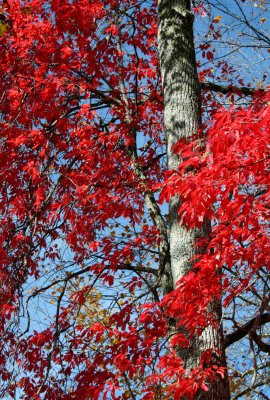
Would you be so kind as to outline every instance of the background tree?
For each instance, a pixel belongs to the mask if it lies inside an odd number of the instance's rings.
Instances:
[[[194,36],[202,90],[202,131],[193,143],[192,138],[175,146],[183,161],[178,174],[179,155],[173,155],[172,146],[179,138],[195,134],[200,122],[200,101],[192,38],[192,16],[188,2],[177,3],[161,1],[159,5],[161,70],[164,82],[165,110],[169,167],[177,171],[164,177],[167,168],[163,119],[163,100],[158,67],[157,40],[157,7],[151,1],[115,1],[46,1],[36,0],[29,2],[3,1],[0,26],[2,60],[1,65],[1,272],[1,396],[7,398],[46,399],[116,398],[133,399],[193,398],[196,393],[207,398],[214,398],[216,388],[226,385],[226,372],[221,354],[213,361],[213,343],[205,343],[205,332],[220,332],[220,325],[213,310],[213,300],[225,296],[226,339],[220,341],[220,350],[242,340],[242,346],[248,345],[251,362],[246,368],[228,351],[228,362],[233,368],[232,390],[236,399],[246,395],[267,398],[266,381],[263,376],[270,361],[260,353],[268,353],[266,324],[269,320],[269,293],[267,269],[269,263],[268,188],[269,132],[268,99],[237,75],[236,71],[210,43],[221,39],[225,49],[226,18],[238,17],[222,3],[194,4],[201,38]],[[254,18],[268,18],[260,15],[265,3],[243,2],[238,10],[259,44],[264,33],[255,34]],[[227,105],[237,100],[237,107],[216,114],[216,123],[209,120],[221,104]],[[193,251],[194,239],[206,230],[209,236]],[[179,228],[177,212],[179,195],[181,199],[181,220],[190,230]],[[157,201],[162,187],[161,201],[173,197],[169,211]],[[204,341],[194,352],[186,338]],[[190,272],[189,256],[203,253]],[[184,269],[186,273],[178,289],[172,290]],[[186,328],[175,334],[173,319]],[[213,220],[213,234],[204,221]],[[178,243],[183,262],[179,264]],[[240,47],[234,42],[234,55]],[[187,359],[184,366],[178,354]]]

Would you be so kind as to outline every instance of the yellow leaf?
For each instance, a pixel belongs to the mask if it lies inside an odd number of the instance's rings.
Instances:
[[[265,23],[266,22],[266,18],[261,18],[260,21],[261,23]]]
[[[0,23],[0,37],[3,37],[4,36],[6,31],[8,30],[8,27],[5,23],[1,22]]]
[[[223,17],[219,15],[217,16],[213,19],[214,24],[215,23],[221,22],[220,21],[222,18]]]
[[[24,15],[30,15],[32,12],[32,7],[30,6],[26,6],[21,9],[21,10]]]

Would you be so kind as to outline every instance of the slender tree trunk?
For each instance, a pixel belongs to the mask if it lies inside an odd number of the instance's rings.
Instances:
[[[177,169],[179,162],[179,156],[172,151],[173,145],[182,138],[191,136],[197,132],[200,125],[201,115],[201,106],[200,87],[196,67],[193,33],[193,15],[190,9],[190,1],[182,0],[159,0],[159,46],[160,64],[163,83],[165,107],[165,124],[167,139],[168,169]],[[178,210],[180,200],[176,197],[171,200],[169,207],[170,235],[170,257],[174,288],[176,283],[191,267],[189,259],[195,254],[194,243],[198,234],[208,234],[210,227],[209,223],[205,224],[204,233],[193,230],[186,231],[185,227],[179,225]],[[198,365],[201,354],[208,349],[217,349],[221,354],[220,358],[214,362],[224,365],[225,361],[224,342],[222,328],[216,329],[208,326],[200,337],[195,338],[190,348],[181,352],[180,356],[184,361],[188,371]],[[225,400],[230,399],[228,378],[209,384],[210,391],[197,394],[197,399]],[[219,304],[212,305],[211,311],[220,318],[221,312]]]

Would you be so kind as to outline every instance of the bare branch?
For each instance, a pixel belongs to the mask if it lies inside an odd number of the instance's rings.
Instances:
[[[260,351],[270,354],[270,344],[265,343],[261,338],[256,332],[253,332],[252,334],[252,338],[257,345]]]
[[[217,84],[213,82],[205,81],[206,82],[201,82],[201,86],[202,90],[209,90],[220,93],[225,94],[231,93],[240,94],[247,96],[252,96],[256,93],[262,93],[266,92],[266,89],[262,89],[245,87],[245,86],[241,87],[230,85],[223,85]]]
[[[252,319],[244,325],[240,327],[236,330],[225,337],[225,347],[228,348],[229,346],[247,336],[254,326],[256,323],[257,327],[259,327],[269,322],[270,322],[270,313],[265,313],[258,318],[258,317],[256,317]],[[255,339],[254,340],[256,343]]]

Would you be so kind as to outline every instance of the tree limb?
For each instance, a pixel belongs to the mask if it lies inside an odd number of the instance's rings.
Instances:
[[[255,332],[254,332],[251,334],[252,338],[257,345],[260,351],[267,353],[270,353],[270,345],[264,342],[259,335]]]
[[[247,96],[253,96],[256,92],[263,93],[267,90],[266,89],[254,88],[245,87],[245,86],[241,87],[230,85],[222,85],[214,83],[215,82],[203,81],[205,82],[201,82],[201,86],[202,90],[209,90],[220,93],[225,94],[232,93],[241,94]]]
[[[256,323],[258,328],[259,327],[269,322],[270,322],[270,313],[265,313],[259,317],[255,317],[248,322],[244,325],[238,328],[238,329],[231,333],[225,336],[225,348],[227,348],[234,343],[242,339],[243,338],[251,331]],[[254,340],[256,342],[255,337]],[[267,346],[269,345],[264,344]]]

